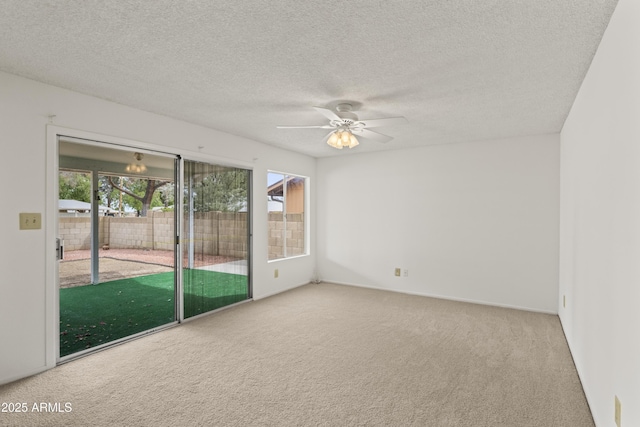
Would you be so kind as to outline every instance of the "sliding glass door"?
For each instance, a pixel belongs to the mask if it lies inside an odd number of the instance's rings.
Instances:
[[[185,319],[251,298],[249,274],[249,246],[250,238],[249,203],[250,171],[242,169],[184,160],[182,264],[183,314]]]
[[[149,152],[143,153],[118,146],[60,138],[59,153],[58,235],[61,247],[58,267],[59,301],[59,357],[63,358],[80,354],[173,323],[177,321],[175,218],[174,205],[177,157]]]
[[[59,359],[64,360],[236,303],[251,298],[250,271],[250,170],[183,160],[178,156],[146,150],[142,151],[118,145],[59,136],[58,145],[58,222],[59,260],[58,265]]]

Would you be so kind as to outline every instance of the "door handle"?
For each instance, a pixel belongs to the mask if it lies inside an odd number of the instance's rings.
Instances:
[[[64,256],[64,247],[63,240],[59,238],[56,238],[56,260],[63,260]]]

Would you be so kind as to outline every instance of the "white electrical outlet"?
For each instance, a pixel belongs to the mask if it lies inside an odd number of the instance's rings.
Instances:
[[[404,277],[408,277],[409,275],[409,271],[408,269],[404,269],[403,274]]]

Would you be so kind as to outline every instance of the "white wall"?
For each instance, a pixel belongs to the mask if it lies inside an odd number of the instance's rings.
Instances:
[[[0,124],[3,155],[2,160],[3,203],[1,211],[3,248],[0,258],[2,277],[0,287],[0,384],[45,369],[52,353],[51,344],[55,338],[46,330],[51,329],[50,313],[45,314],[47,275],[45,245],[53,245],[48,236],[51,230],[19,231],[18,226],[19,212],[39,212],[45,225],[51,218],[46,218],[47,177],[56,172],[48,171],[46,133],[47,115],[56,114],[54,125],[166,147],[177,154],[189,154],[252,167],[254,171],[254,298],[261,298],[308,282],[315,267],[315,255],[278,262],[279,278],[273,279],[272,264],[267,264],[267,210],[265,193],[267,169],[273,169],[311,177],[311,194],[315,193],[315,159],[275,148],[253,141],[109,102],[0,72]],[[314,218],[311,214],[312,238],[315,238]]]
[[[566,294],[567,307],[559,309],[560,317],[597,426],[614,426],[614,394],[622,401],[622,426],[640,426],[640,3],[635,0],[620,0],[561,134],[561,214],[560,299]]]
[[[370,154],[359,154],[318,159],[318,171],[321,181],[318,185],[317,206],[318,228],[318,269],[323,279],[334,282],[549,312],[557,313],[559,192],[559,135],[544,135],[521,138],[435,146]],[[409,277],[394,277],[394,267],[408,269]]]

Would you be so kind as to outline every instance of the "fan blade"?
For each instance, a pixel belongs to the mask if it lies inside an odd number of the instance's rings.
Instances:
[[[392,117],[390,118],[386,118],[366,120],[360,120],[364,127],[368,128],[372,127],[376,127],[389,126],[403,124],[408,123],[408,120],[404,117]]]
[[[281,129],[331,129],[335,127],[328,125],[318,125],[316,126],[276,126],[276,128]]]
[[[314,106],[313,108],[321,114],[331,120],[335,120],[339,121],[342,120],[335,112],[327,108]]]
[[[378,142],[385,143],[391,141],[393,138],[389,136],[381,134],[380,133],[365,129],[360,130],[362,131],[357,132],[357,135],[361,136],[361,137],[377,141]]]

